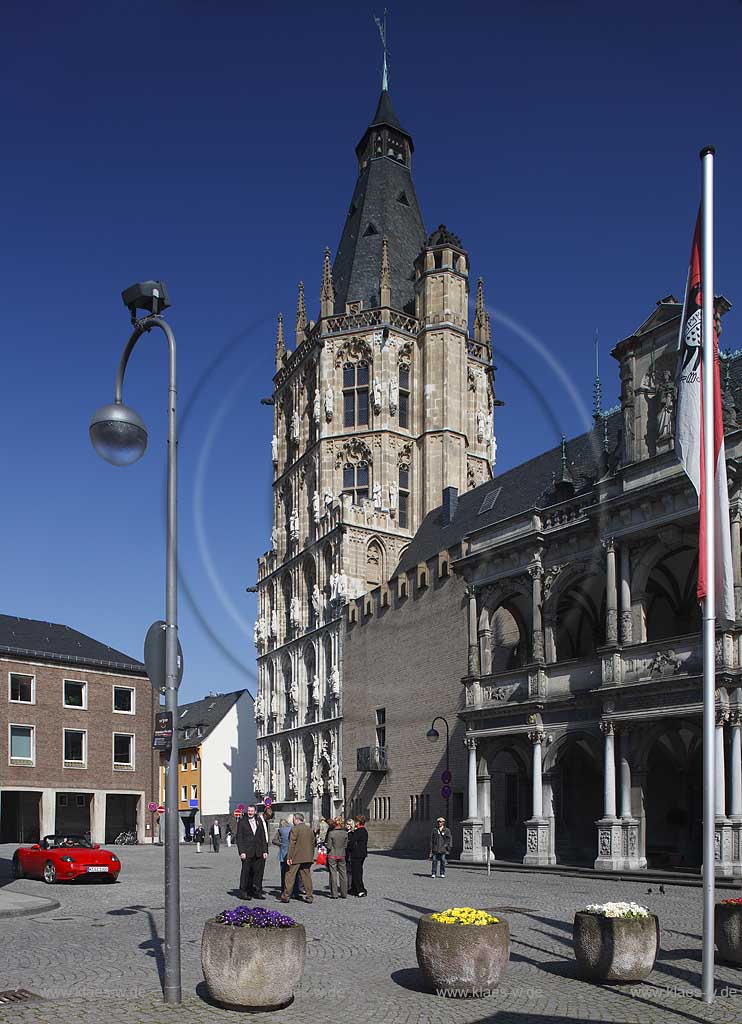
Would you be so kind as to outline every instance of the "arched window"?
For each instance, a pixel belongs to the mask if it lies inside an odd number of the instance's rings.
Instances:
[[[697,552],[687,548],[674,551],[661,558],[654,566],[649,576],[646,589],[647,599],[647,640],[652,641],[701,631],[700,608],[696,596],[698,565]]]
[[[400,528],[405,529],[409,528],[410,492],[410,475],[409,466],[400,464],[398,478],[399,486],[398,490],[399,512],[398,520]]]
[[[288,574],[284,576],[282,588],[283,590],[284,610],[284,636],[287,638],[291,636],[291,607],[292,589],[290,576]]]
[[[369,422],[369,367],[366,362],[362,361],[356,364],[352,363],[345,364],[343,371],[344,426],[367,426]]]
[[[314,560],[311,556],[307,556],[304,563],[304,581],[306,598],[308,605],[310,622],[313,627],[318,624],[317,612],[314,606],[313,597],[313,593],[316,582],[316,572]]]
[[[384,570],[384,559],[383,550],[378,541],[372,540],[367,547],[366,560],[366,585],[370,590],[380,585],[385,577]]]
[[[409,428],[410,381],[410,366],[402,363],[399,367],[399,384],[398,407],[398,420],[400,428]]]
[[[527,660],[527,640],[520,616],[516,609],[501,605],[494,613],[491,620],[492,640],[492,674],[502,672],[525,665]]]

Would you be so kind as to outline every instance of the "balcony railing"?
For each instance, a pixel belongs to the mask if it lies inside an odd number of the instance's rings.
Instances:
[[[356,755],[357,767],[357,771],[362,772],[386,772],[388,767],[387,762],[387,748],[383,747],[369,747],[357,748]]]

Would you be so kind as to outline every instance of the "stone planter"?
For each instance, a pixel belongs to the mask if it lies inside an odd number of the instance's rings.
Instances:
[[[205,923],[202,940],[202,968],[210,995],[218,1003],[229,1008],[250,1009],[277,1009],[290,1003],[303,973],[306,953],[306,933],[302,925],[286,928],[263,928],[235,927],[219,923],[212,919]]]
[[[742,904],[715,904],[715,941],[721,959],[734,964],[742,964]]]
[[[659,923],[655,914],[645,918],[611,918],[579,911],[575,916],[573,930],[574,950],[580,976],[589,980],[603,982],[635,982],[645,979],[653,969],[659,947]]]
[[[497,987],[507,967],[510,941],[508,922],[501,920],[495,924],[481,926],[444,924],[433,920],[431,915],[425,915],[418,920],[416,940],[416,951],[418,963],[428,985],[439,994],[450,996],[487,995]]]

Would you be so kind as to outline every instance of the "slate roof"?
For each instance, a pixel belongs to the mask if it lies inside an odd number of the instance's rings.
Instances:
[[[394,575],[408,571],[421,562],[433,557],[440,551],[456,546],[470,533],[534,508],[546,508],[561,501],[555,492],[555,484],[562,476],[561,444],[543,453],[479,486],[460,495],[455,516],[449,526],[441,526],[441,508],[434,509],[425,518],[399,563]],[[567,442],[567,468],[575,486],[574,495],[588,493],[598,476],[602,438],[602,430],[587,432]],[[615,412],[608,417],[608,439],[609,461],[617,447],[621,421],[621,413]],[[488,511],[480,512],[487,496],[499,491]]]
[[[401,125],[394,110],[388,90],[384,90],[381,94],[378,102],[376,111],[369,127],[372,127],[385,124],[395,128],[410,138],[409,134]]]
[[[333,265],[333,282],[335,293],[335,313],[344,314],[347,302],[362,300],[364,308],[378,308],[380,302],[379,283],[382,241],[385,236],[388,241],[391,287],[391,304],[396,309],[414,312],[414,261],[425,243],[426,234],[410,170],[407,166],[387,156],[370,158],[357,180]],[[381,120],[401,130],[387,93],[382,93],[374,120],[368,129]]]
[[[0,653],[53,660],[73,664],[110,669],[145,675],[145,667],[141,662],[70,627],[65,625],[7,615],[0,615]]]
[[[177,724],[179,745],[188,746],[191,740],[195,741],[191,745],[203,742],[247,690],[243,689],[231,693],[211,695],[200,700],[179,706]],[[193,730],[188,737],[184,736],[186,728]]]

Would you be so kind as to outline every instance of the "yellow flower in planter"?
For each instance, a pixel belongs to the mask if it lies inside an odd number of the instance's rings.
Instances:
[[[499,919],[483,911],[470,907],[456,907],[437,913],[431,915],[432,919],[440,923],[446,924],[483,926],[498,923]]]

